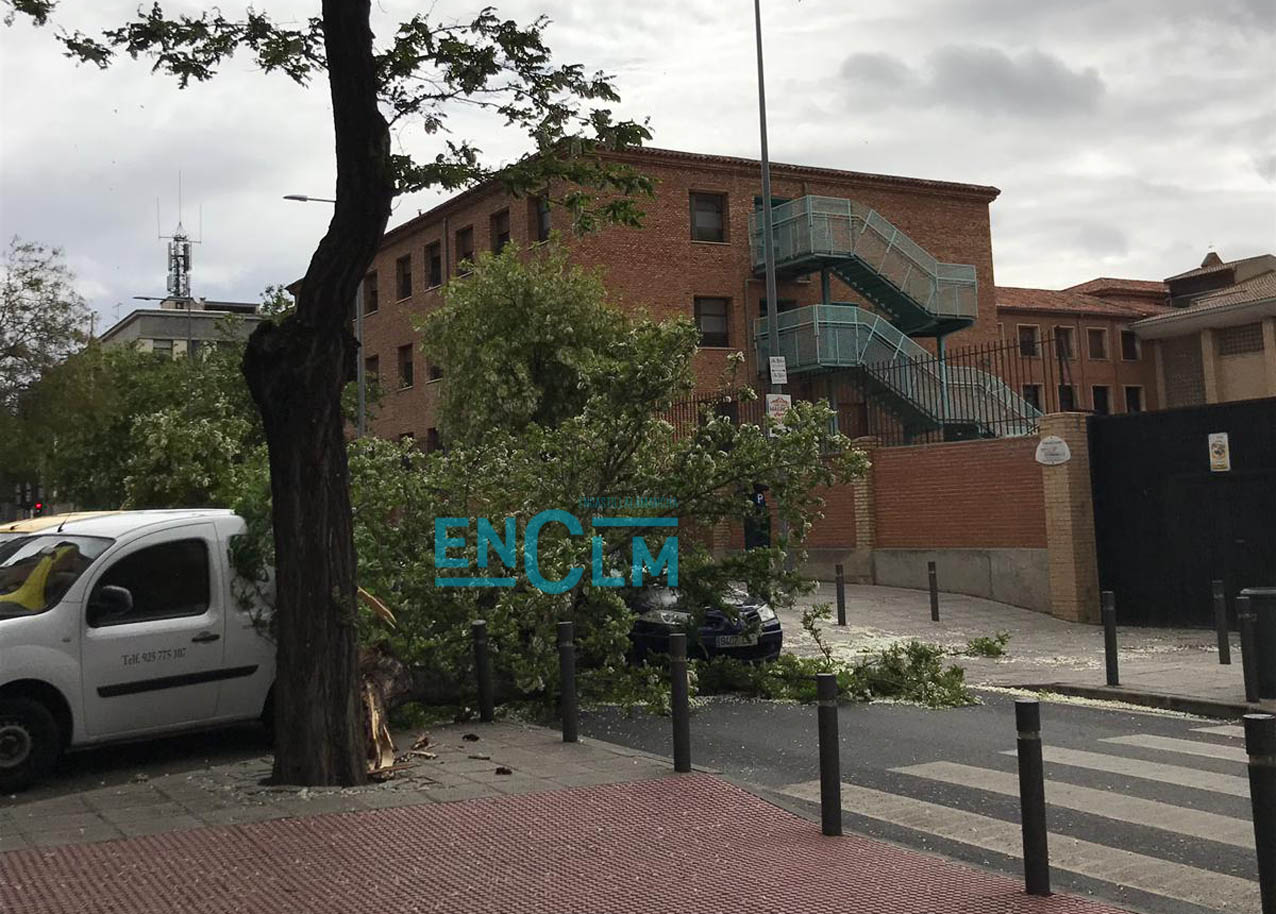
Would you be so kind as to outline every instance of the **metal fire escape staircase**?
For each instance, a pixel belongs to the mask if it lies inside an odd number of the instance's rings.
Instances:
[[[942,337],[972,324],[977,316],[977,287],[974,266],[941,263],[873,210],[851,200],[808,195],[773,207],[774,246],[777,277],[791,278],[822,272],[823,303],[780,312],[778,319],[780,353],[786,356],[789,372],[797,376],[846,372],[893,411],[910,434],[962,427],[984,437],[1032,433],[1040,413],[993,374],[972,368],[951,366],[942,360]],[[873,310],[831,301],[827,276],[836,275],[873,306]],[[754,271],[761,271],[764,260],[760,212],[753,213],[749,227]],[[754,338],[761,366],[769,354],[765,319],[756,322]],[[936,336],[939,341],[940,359],[913,341],[912,336]]]

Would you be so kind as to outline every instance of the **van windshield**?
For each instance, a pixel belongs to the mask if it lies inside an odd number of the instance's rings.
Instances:
[[[75,581],[113,541],[107,538],[76,536],[53,533],[27,536],[0,542],[0,618],[40,613],[56,605]]]

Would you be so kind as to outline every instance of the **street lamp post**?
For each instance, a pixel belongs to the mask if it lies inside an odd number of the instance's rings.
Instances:
[[[754,0],[759,105],[763,226],[763,243],[765,272],[768,356],[781,356],[778,338],[778,310],[773,228],[773,217],[767,129],[760,0]],[[785,543],[785,568],[791,570],[792,558],[787,548],[788,526],[781,509],[778,518],[778,530],[781,541]],[[768,361],[768,375],[770,382],[770,392],[774,394],[783,393],[784,386],[776,382]]]
[[[366,291],[361,281],[355,300],[355,334],[358,345],[356,361],[357,409],[356,429],[358,437],[364,437],[366,433],[366,386],[365,363],[363,348],[364,297]],[[335,199],[317,197],[301,194],[287,194],[282,199],[298,202],[321,202],[335,204]]]

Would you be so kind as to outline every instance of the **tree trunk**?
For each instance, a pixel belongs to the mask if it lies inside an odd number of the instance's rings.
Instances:
[[[277,672],[274,695],[276,721],[275,782],[304,785],[354,785],[366,780],[365,744],[358,664],[355,565],[344,420],[339,397],[359,355],[348,327],[349,308],[384,233],[394,191],[388,128],[377,106],[378,91],[367,0],[323,0],[323,18],[336,151],[337,179],[333,220],[314,253],[301,286],[296,312],[279,324],[261,323],[249,339],[242,369],[262,417],[269,454],[276,563]]]

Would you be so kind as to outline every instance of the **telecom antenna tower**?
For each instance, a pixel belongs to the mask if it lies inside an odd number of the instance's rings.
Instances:
[[[192,263],[192,245],[202,242],[202,206],[200,210],[200,232],[201,238],[192,240],[186,232],[181,221],[182,207],[181,176],[179,171],[178,192],[178,214],[179,218],[176,228],[170,236],[159,235],[160,229],[159,200],[156,201],[157,213],[157,232],[159,239],[168,240],[168,269],[167,284],[168,300],[186,303],[187,308],[192,300],[190,278]]]

